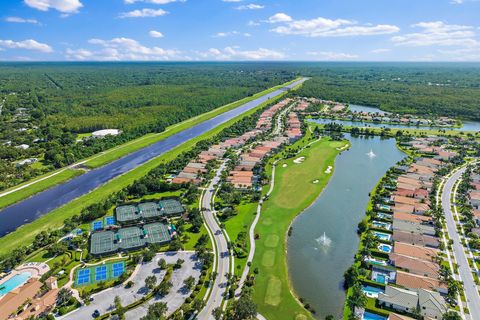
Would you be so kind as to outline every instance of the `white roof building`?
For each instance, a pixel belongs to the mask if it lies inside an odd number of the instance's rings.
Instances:
[[[92,136],[96,138],[100,138],[103,137],[110,135],[115,136],[121,133],[122,132],[118,129],[102,129],[104,130],[99,130],[92,133]]]

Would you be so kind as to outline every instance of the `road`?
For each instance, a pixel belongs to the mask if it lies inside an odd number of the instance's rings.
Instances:
[[[467,258],[464,247],[461,242],[461,238],[457,229],[456,221],[454,219],[454,214],[451,209],[452,207],[451,195],[453,195],[454,186],[457,180],[460,179],[462,174],[465,170],[463,167],[462,169],[455,171],[445,182],[442,195],[442,204],[445,216],[448,233],[453,242],[452,250],[458,266],[458,272],[462,281],[467,301],[467,306],[473,319],[476,320],[480,319],[480,297]]]
[[[232,110],[223,113],[215,117],[193,126],[156,143],[141,149],[101,167],[88,172],[56,186],[41,192],[31,197],[0,211],[0,237],[31,221],[35,220],[41,216],[89,192],[111,180],[171,150],[179,145],[188,141],[248,111],[294,87],[304,82],[306,77],[291,84],[248,102]]]
[[[202,213],[206,224],[213,234],[213,239],[216,248],[214,253],[217,257],[216,262],[217,263],[216,268],[217,276],[214,281],[209,298],[206,302],[205,307],[201,310],[197,316],[197,319],[203,320],[208,319],[214,319],[212,312],[214,309],[221,306],[227,286],[227,280],[226,273],[230,271],[230,256],[228,246],[228,242],[217,221],[215,218],[215,211],[212,205],[212,200],[214,196],[217,184],[219,183],[221,174],[225,167],[225,163],[224,161],[217,171],[215,177],[212,179],[201,200]]]

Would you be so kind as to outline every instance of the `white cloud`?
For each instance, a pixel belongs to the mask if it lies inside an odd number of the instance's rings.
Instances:
[[[270,49],[260,48],[256,50],[241,50],[237,47],[227,47],[223,49],[211,48],[205,52],[197,52],[198,56],[203,59],[226,60],[276,60],[285,58],[285,55],[281,52],[276,51]]]
[[[475,39],[475,35],[474,28],[470,26],[458,25],[450,25],[440,21],[436,21],[432,22],[421,22],[411,26],[413,27],[422,29],[420,32],[407,34],[396,36],[391,39],[396,45],[401,46],[452,46],[471,47],[480,45],[479,41]]]
[[[7,22],[16,23],[26,23],[35,24],[39,24],[39,22],[35,19],[27,19],[19,17],[9,17],[5,18],[6,23]]]
[[[308,55],[316,57],[317,59],[324,60],[347,60],[356,59],[360,56],[353,54],[344,53],[338,52],[318,51],[313,51],[315,52],[307,52]]]
[[[76,50],[72,49],[67,49],[65,53],[68,60],[80,60],[103,61],[134,61],[132,60],[145,61],[168,60],[174,58],[178,58],[179,51],[171,49],[165,49],[158,47],[148,47],[144,46],[134,39],[126,38],[120,37],[122,38],[114,38],[110,40],[96,39],[89,39],[89,44],[100,46],[100,49],[95,51],[84,49],[80,49]]]
[[[260,24],[261,23],[251,20],[247,23],[247,26],[253,27],[255,26],[259,26]]]
[[[295,20],[289,16],[283,13],[277,13],[269,18],[266,22],[282,24],[270,30],[273,32],[285,35],[300,35],[310,37],[331,37],[354,36],[360,36],[379,35],[397,33],[400,29],[394,25],[384,25],[386,24],[374,25],[368,24],[362,25],[357,22],[352,20],[340,19],[331,20],[331,19],[320,17],[308,20]]]
[[[151,30],[149,33],[150,37],[157,38],[162,38],[165,36],[160,32],[155,30]]]
[[[234,8],[237,10],[256,10],[265,8],[265,6],[256,4],[249,4],[245,5],[241,5]]]
[[[30,7],[34,8],[41,11],[47,11],[50,9],[54,9],[62,13],[68,14],[77,13],[78,11],[84,5],[78,0],[24,0],[25,4]]]
[[[285,22],[289,22],[293,20],[290,16],[284,13],[278,13],[272,16],[268,19],[268,22],[273,23]]]
[[[443,55],[442,60],[463,61],[480,61],[480,47],[475,47],[477,48],[465,48],[450,50],[438,50],[439,53]]]
[[[171,3],[176,2],[184,2],[187,0],[125,0],[123,1],[127,4],[133,4],[137,2],[141,2],[155,4],[162,5]]]
[[[38,51],[46,53],[50,53],[54,51],[53,50],[49,45],[43,43],[37,42],[38,41],[32,39],[28,39],[28,40],[19,41],[7,40],[0,40],[0,46],[9,49],[23,49],[27,50]]]
[[[249,37],[252,35],[249,33],[244,33],[237,31],[230,31],[226,32],[219,32],[213,35],[212,37],[219,38],[227,37],[232,36],[239,35],[247,37]]]
[[[477,2],[480,0],[451,0],[450,3],[453,4],[463,4],[469,2]]]
[[[146,8],[142,9],[139,9],[128,12],[124,12],[119,15],[120,18],[136,18],[151,17],[155,17],[162,16],[168,13],[168,12],[162,9],[155,9]]]
[[[384,48],[378,48],[380,49],[375,49],[370,51],[370,53],[377,54],[379,54],[389,52],[392,50]]]

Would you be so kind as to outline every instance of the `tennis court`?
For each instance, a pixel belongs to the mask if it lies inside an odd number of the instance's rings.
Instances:
[[[101,221],[94,221],[92,224],[92,231],[96,231],[104,229],[103,228],[103,222]]]
[[[168,216],[172,215],[176,215],[183,214],[185,210],[184,209],[182,205],[178,200],[174,199],[165,199],[167,200],[163,200],[159,201],[159,205],[163,214]]]
[[[109,253],[113,252],[117,250],[117,246],[115,243],[115,233],[111,231],[102,231],[104,232],[99,232],[91,234],[90,249],[90,253],[96,255],[100,255]]]
[[[147,219],[152,218],[160,217],[161,216],[160,209],[159,205],[157,203],[153,202],[143,202],[145,203],[140,203],[136,206],[138,210],[142,216],[143,217]]]
[[[76,277],[75,286],[82,286],[98,282],[111,280],[120,277],[125,271],[125,261],[121,261],[117,262],[111,263],[86,268],[77,270]]]
[[[135,221],[140,219],[141,215],[138,214],[136,206],[132,205],[123,205],[125,206],[120,206],[116,208],[116,220],[121,223],[126,223]]]
[[[143,238],[143,233],[141,229],[137,227],[129,227],[127,228],[123,228],[118,230],[117,235],[117,239],[118,239],[117,243],[119,248],[126,249],[131,249],[140,247],[145,245],[145,241]]]
[[[105,226],[110,226],[115,225],[115,218],[112,216],[106,216],[104,220]]]
[[[148,243],[152,243],[159,244],[168,242],[172,239],[171,238],[167,225],[160,223],[151,223],[153,224],[148,224],[144,226],[144,232],[146,240]]]

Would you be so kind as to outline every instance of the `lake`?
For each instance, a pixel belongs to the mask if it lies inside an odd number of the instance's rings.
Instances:
[[[398,150],[394,139],[382,139],[378,137],[353,137],[345,135],[351,142],[351,148],[337,157],[333,176],[323,192],[312,205],[296,218],[293,224],[293,232],[287,243],[288,251],[287,260],[291,282],[298,296],[304,298],[317,312],[316,317],[323,319],[327,315],[332,314],[337,318],[341,318],[345,296],[343,289],[343,274],[353,262],[359,241],[356,231],[357,225],[365,215],[365,210],[369,200],[369,193],[389,168],[406,156]],[[366,155],[371,152],[375,153],[374,157]]]

